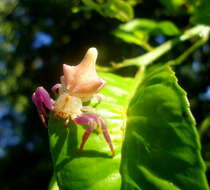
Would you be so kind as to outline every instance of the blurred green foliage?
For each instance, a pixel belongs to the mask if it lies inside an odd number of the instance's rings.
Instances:
[[[0,126],[0,165],[1,169],[0,174],[1,179],[0,183],[1,189],[6,190],[21,188],[22,189],[46,189],[52,174],[52,167],[49,149],[47,132],[41,125],[35,109],[31,102],[31,94],[37,86],[43,85],[49,90],[54,83],[58,81],[61,74],[61,63],[66,62],[73,64],[77,64],[88,47],[95,46],[99,51],[98,64],[107,65],[112,62],[120,62],[127,58],[138,56],[155,47],[170,38],[172,34],[176,35],[184,30],[197,24],[209,24],[210,4],[208,0],[159,0],[138,1],[132,0],[127,1],[119,0],[96,1],[92,0],[85,1],[73,0],[9,0],[1,0],[0,5]],[[209,97],[210,73],[210,46],[209,42],[198,49],[181,64],[174,68],[182,87],[187,91],[193,113],[196,119],[198,127],[203,124],[210,111]],[[159,31],[150,28],[143,31],[138,29],[136,33],[132,31],[127,32],[129,36],[117,38],[113,35],[114,31],[122,32],[120,27],[128,25],[122,21],[136,22],[133,21],[144,20],[152,22]],[[161,57],[158,61],[163,62],[175,59],[189,48],[197,40],[196,38],[179,45],[173,50]],[[210,135],[209,122],[206,122],[205,131],[202,135],[202,151],[203,157],[206,161],[210,161],[210,146],[209,141]],[[126,76],[134,75],[136,68],[132,67],[116,71],[116,73]],[[171,22],[169,32],[170,36],[159,24],[167,20]],[[141,35],[146,35],[146,41],[149,48],[142,48]],[[14,144],[14,135],[21,139]],[[13,135],[8,132],[8,128],[12,130]],[[128,43],[123,43],[122,38]],[[209,178],[209,170],[207,173]]]
[[[196,6],[194,10],[194,13],[192,17],[192,21],[196,23],[200,23],[209,25],[210,23],[210,5],[208,0],[201,0],[203,1],[198,1],[196,2]]]
[[[116,18],[122,21],[127,21],[133,18],[133,11],[132,7],[129,2],[128,0],[128,2],[121,0],[106,0],[108,1],[99,0],[95,2],[94,0],[83,0],[84,4],[86,5],[86,9],[95,10],[105,17],[109,17]]]
[[[149,38],[154,36],[161,35],[171,36],[178,35],[180,32],[178,28],[171,22],[169,21],[165,21],[157,22],[153,20],[149,19],[134,19],[124,24],[120,25],[117,29],[113,31],[113,33],[116,37],[120,38],[126,42],[131,43],[133,43],[141,46],[147,50],[152,50],[152,48],[148,43]]]

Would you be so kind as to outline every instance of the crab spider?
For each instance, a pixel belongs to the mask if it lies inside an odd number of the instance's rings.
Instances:
[[[102,130],[105,139],[114,157],[115,153],[109,133],[104,119],[98,115],[94,113],[86,113],[93,110],[91,107],[83,106],[83,103],[90,100],[95,97],[99,100],[101,100],[100,96],[97,94],[100,90],[105,85],[105,81],[101,80],[98,76],[95,69],[95,64],[97,56],[97,52],[96,48],[90,48],[87,52],[81,63],[75,66],[71,66],[64,64],[63,69],[64,75],[60,77],[60,83],[53,86],[51,90],[58,97],[54,100],[51,98],[46,90],[42,87],[38,87],[32,96],[32,102],[36,105],[40,118],[42,122],[47,129],[48,125],[46,120],[48,116],[46,112],[45,108],[52,111],[57,118],[65,119],[65,125],[67,125],[70,119],[77,124],[83,125],[87,125],[87,128],[83,135],[81,144],[78,152],[82,151],[86,142],[87,142],[89,136],[93,131],[95,126],[100,126]]]

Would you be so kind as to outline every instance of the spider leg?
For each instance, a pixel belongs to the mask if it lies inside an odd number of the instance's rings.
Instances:
[[[46,90],[42,87],[38,87],[34,93],[33,92],[32,99],[33,103],[35,104],[41,121],[45,127],[46,128],[48,128],[47,121],[46,123],[46,118],[48,117],[46,112],[45,107],[49,109],[53,109],[53,105],[50,97]]]
[[[39,114],[40,119],[43,124],[45,128],[48,128],[48,125],[45,119],[45,116],[43,114]]]
[[[86,113],[82,115],[85,115],[85,117],[90,118],[92,118],[96,124],[96,128],[97,126],[96,131],[99,135],[101,133],[100,122],[100,117],[98,115],[91,113]],[[94,108],[87,106],[83,106],[84,109],[84,107],[89,109],[89,108],[93,110]]]
[[[84,146],[88,139],[89,135],[93,132],[94,126],[94,120],[90,119],[88,119],[88,127],[83,135],[82,140],[82,144],[81,142],[80,149],[79,148],[78,153],[82,152]]]
[[[44,107],[43,104],[40,104],[39,112],[39,116],[41,121],[46,129],[47,127],[48,129],[48,125],[46,120],[48,116]]]
[[[115,152],[111,141],[105,121],[99,116],[95,114],[91,113],[83,113],[81,116],[74,119],[74,122],[81,125],[88,124],[88,127],[85,132],[82,139],[82,144],[81,142],[80,148],[78,152],[80,152],[82,151],[85,144],[89,136],[93,130],[94,128],[94,124],[101,125],[101,128],[103,132],[104,137],[109,146],[109,147],[111,150],[113,158],[115,156]]]
[[[59,84],[55,84],[51,89],[51,90],[55,96],[56,95],[57,95],[58,90],[62,87],[62,85],[58,83]]]
[[[100,117],[101,126],[104,137],[109,146],[111,150],[113,158],[115,156],[115,152],[113,147],[111,139],[109,135],[107,127],[105,121],[101,118]]]

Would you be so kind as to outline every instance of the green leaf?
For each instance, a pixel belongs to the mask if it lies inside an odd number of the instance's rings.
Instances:
[[[98,12],[102,15],[106,17],[109,17],[118,19],[122,21],[127,21],[133,18],[133,9],[132,7],[129,3],[122,0],[107,0],[106,2],[102,3],[98,2],[98,3],[92,0],[83,0],[83,2],[89,9],[94,10]]]
[[[197,2],[193,12],[191,20],[193,23],[197,23],[202,24],[210,25],[210,4],[209,0],[202,0]]]
[[[158,27],[158,29],[160,33],[165,35],[170,36],[178,35],[180,33],[179,29],[175,26],[175,24],[170,21],[161,21],[163,22],[159,22]]]
[[[178,84],[173,71],[167,66],[153,68],[146,72],[144,80],[136,90],[135,94],[130,103],[127,113],[128,117],[125,138],[123,143],[121,169],[122,179],[122,190],[142,189],[163,190],[207,190],[208,186],[206,178],[204,164],[200,152],[200,147],[199,138],[195,126],[194,120],[189,109],[189,104],[186,97],[186,93],[181,88]]]
[[[48,188],[48,190],[59,190],[59,188],[57,184],[56,176],[54,175],[53,175],[50,181]]]
[[[135,189],[156,190],[208,190],[203,161],[201,157],[199,140],[193,119],[190,112],[185,93],[179,86],[176,78],[170,68],[166,66],[158,66],[150,69],[144,74],[134,80],[107,73],[100,75],[108,83],[101,93],[105,96],[103,101],[96,106],[96,112],[106,119],[116,153],[116,157],[112,158],[111,153],[102,135],[95,132],[89,138],[83,152],[77,154],[85,128],[84,126],[77,126],[72,122],[65,128],[63,120],[58,120],[52,117],[49,122],[49,131],[50,145],[54,166],[54,170],[60,190],[131,190]]]
[[[178,35],[180,32],[178,28],[172,22],[168,21],[164,21],[158,22],[153,20],[147,19],[134,19],[129,22],[125,24],[121,24],[118,29],[114,30],[113,33],[115,36],[125,41],[125,42],[132,43],[139,45],[143,45],[141,44],[145,42],[143,41],[148,41],[149,37],[156,35],[162,34],[167,36],[171,36]]]
[[[181,7],[189,0],[160,0],[160,1],[166,9],[169,9],[167,10],[173,13],[179,12],[181,11]]]
[[[125,115],[125,108],[127,105],[128,100],[127,100],[129,92],[131,89],[133,80],[124,78],[111,74],[103,74],[102,77],[107,83],[106,87],[101,91],[105,96],[102,102],[96,107],[96,112],[106,119],[113,143],[115,148],[116,155],[113,159],[111,156],[111,152],[102,134],[93,133],[89,138],[87,143],[85,146],[84,151],[79,154],[76,153],[79,148],[85,128],[84,126],[77,126],[71,122],[66,128],[64,125],[64,121],[51,118],[49,121],[49,131],[50,145],[53,159],[54,169],[57,176],[57,179],[60,190],[103,190],[104,188],[107,190],[115,190],[120,189],[121,182],[121,178],[119,170],[121,155],[120,157],[124,124],[123,123]]]

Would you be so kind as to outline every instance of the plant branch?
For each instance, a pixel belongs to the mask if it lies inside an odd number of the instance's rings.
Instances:
[[[178,65],[185,61],[188,57],[191,54],[197,49],[207,42],[208,41],[208,37],[203,37],[205,38],[202,38],[195,43],[189,48],[181,55],[177,58],[174,60],[172,60],[166,63],[166,64],[174,66],[172,65]]]
[[[112,67],[111,68],[107,67],[99,67],[97,68],[101,71],[113,71],[124,67],[133,66],[141,67],[142,66],[146,66],[152,63],[174,47],[178,44],[185,41],[195,37],[199,37],[202,39],[207,39],[210,32],[210,27],[208,27],[203,25],[199,25],[189,29],[180,36],[171,40],[170,40],[159,46],[155,48],[151,51],[143,55],[139,56],[135,58],[129,59],[124,60],[122,63],[116,64]],[[196,46],[199,45],[198,43]],[[190,50],[191,51],[194,49]],[[182,59],[184,58],[179,58]]]
[[[147,51],[151,51],[155,48],[153,47],[148,43],[145,41],[141,41],[143,42],[139,42],[138,45],[145,49]]]

